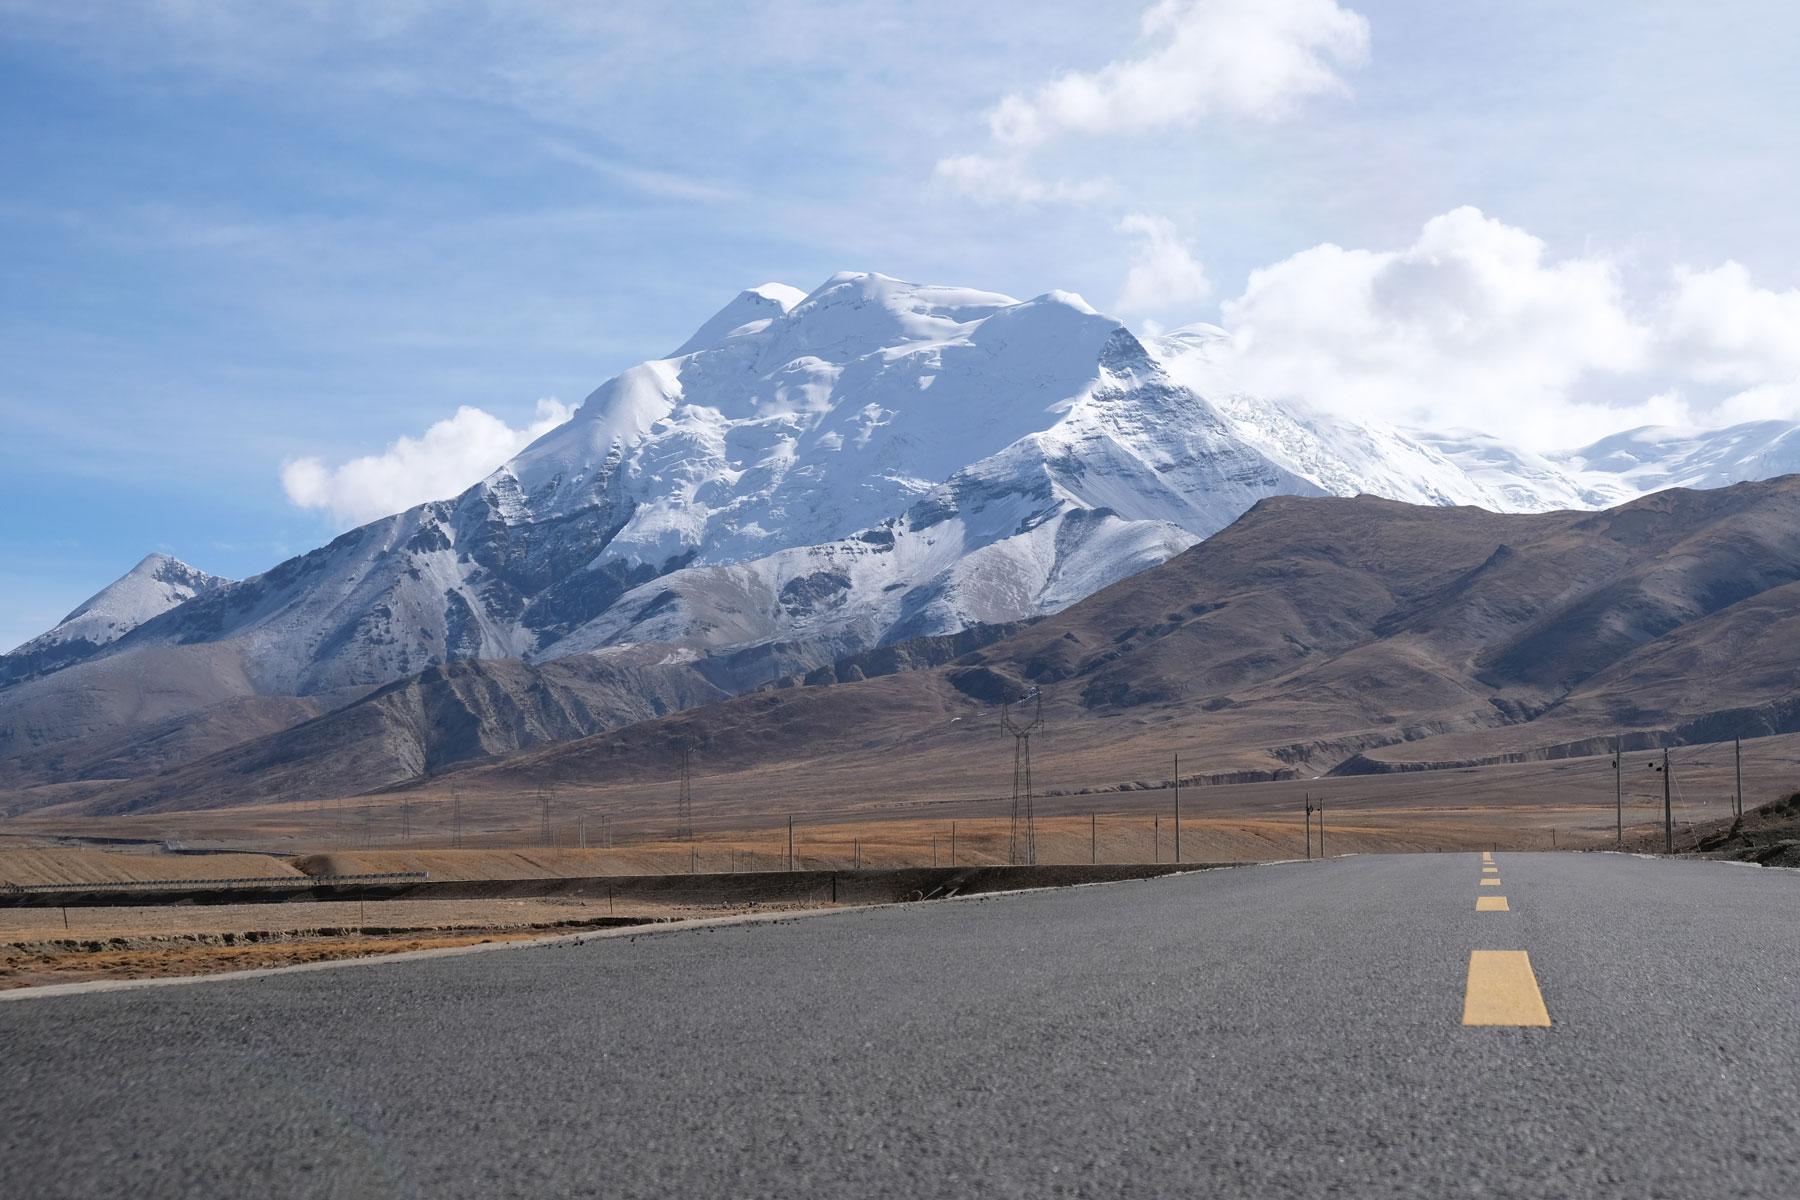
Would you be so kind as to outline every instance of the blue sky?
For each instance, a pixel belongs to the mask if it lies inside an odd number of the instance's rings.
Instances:
[[[1242,343],[1248,384],[1394,422],[1488,425],[1547,448],[1644,421],[1800,416],[1800,241],[1794,234],[1800,94],[1787,54],[1800,30],[1791,4],[1354,3],[1325,0],[1195,0],[624,5],[332,0],[122,0],[106,5],[0,1],[0,505],[0,648],[26,640],[154,549],[231,577],[261,571],[378,508],[467,483],[621,367],[669,351],[740,288],[775,279],[808,289],[845,268],[1031,295],[1062,287],[1138,325],[1223,322]]]

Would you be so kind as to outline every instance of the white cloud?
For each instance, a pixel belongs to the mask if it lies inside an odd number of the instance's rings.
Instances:
[[[1800,289],[1779,293],[1755,287],[1745,266],[1729,261],[1707,272],[1677,268],[1676,289],[1664,315],[1669,352],[1692,378],[1707,383],[1762,385],[1800,378]]]
[[[1195,258],[1188,244],[1181,238],[1175,225],[1166,218],[1144,213],[1133,213],[1124,218],[1117,227],[1118,231],[1135,236],[1139,241],[1115,308],[1119,313],[1137,313],[1166,310],[1175,306],[1203,301],[1211,293],[1211,284],[1200,261]]]
[[[425,501],[453,496],[487,475],[534,440],[571,417],[573,410],[552,397],[538,400],[535,420],[523,429],[513,429],[502,420],[474,407],[463,406],[451,417],[433,424],[421,438],[399,437],[383,454],[358,458],[334,468],[313,457],[290,460],[283,465],[282,482],[290,501],[302,508],[325,509],[347,527],[404,510]]]
[[[1008,94],[987,116],[988,131],[1003,153],[951,155],[937,162],[933,180],[967,197],[988,205],[1092,204],[1117,191],[1108,179],[1044,182],[1031,170],[1031,155],[1067,134],[1138,136],[1216,116],[1279,120],[1306,97],[1347,90],[1340,71],[1362,65],[1368,55],[1369,25],[1364,17],[1329,0],[1158,0],[1139,18],[1144,51],[1089,72],[1070,71],[1031,91]]]
[[[1800,291],[1776,292],[1756,287],[1744,267],[1732,261],[1709,271],[1678,269],[1666,294],[1629,304],[1616,264],[1601,255],[1553,259],[1540,239],[1465,206],[1431,219],[1410,247],[1379,251],[1320,245],[1253,273],[1243,294],[1220,305],[1231,346],[1221,377],[1244,391],[1300,400],[1330,411],[1428,428],[1474,427],[1545,449],[1572,446],[1639,423],[1721,425],[1755,419],[1800,420]]]
[[[1543,443],[1578,440],[1584,430],[1606,431],[1623,425],[1628,414],[1602,406],[1585,412],[1571,401],[1577,383],[1597,375],[1631,375],[1650,366],[1653,331],[1628,310],[1616,268],[1600,257],[1551,261],[1538,238],[1465,207],[1429,220],[1413,245],[1397,251],[1348,250],[1327,243],[1252,273],[1244,294],[1222,305],[1223,323],[1233,337],[1236,376],[1247,390],[1304,399],[1330,410],[1426,426],[1470,425]]]
[[[1142,35],[1151,45],[1142,56],[1115,61],[1094,72],[1070,72],[1028,94],[1009,94],[989,116],[990,131],[999,142],[1015,146],[1035,146],[1063,134],[1141,134],[1219,114],[1272,120],[1286,115],[1298,101],[1314,95],[1345,90],[1340,70],[1359,67],[1368,59],[1369,29],[1367,19],[1328,0],[1160,0],[1142,17]]]

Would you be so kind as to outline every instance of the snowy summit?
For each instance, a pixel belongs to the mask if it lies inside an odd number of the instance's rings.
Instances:
[[[14,679],[44,674],[69,660],[149,645],[228,644],[258,692],[293,696],[383,684],[458,657],[546,659],[650,644],[687,658],[779,645],[783,663],[801,669],[905,638],[1048,614],[1212,535],[1264,496],[1368,493],[1411,502],[1529,511],[1609,505],[1662,482],[1722,483],[1792,461],[1792,427],[1751,425],[1711,434],[1640,429],[1566,456],[1533,455],[1477,431],[1420,432],[1323,415],[1241,392],[1231,384],[1224,331],[1197,325],[1145,340],[1068,292],[1029,299],[845,272],[810,292],[772,283],[740,293],[670,356],[637,365],[603,384],[563,423],[464,494],[372,522],[256,578],[225,584],[168,560],[149,560],[46,636],[74,647],[67,655],[2,659]]]

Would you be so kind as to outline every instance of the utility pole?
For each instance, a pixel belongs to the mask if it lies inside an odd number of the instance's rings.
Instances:
[[[1181,850],[1181,822],[1179,756],[1176,752],[1174,759],[1175,778],[1174,783],[1174,817],[1175,821],[1174,842],[1174,861],[1177,865],[1182,861]]]
[[[692,817],[692,794],[691,763],[693,751],[691,746],[681,747],[680,787],[678,801],[676,841],[692,841],[694,837]]]
[[[460,849],[463,845],[462,807],[462,790],[460,786],[455,786],[453,790],[452,821],[452,848]]]
[[[1034,819],[1030,756],[1030,736],[1043,725],[1041,690],[1034,689],[1020,700],[1036,700],[1035,716],[1027,723],[1020,725],[1011,718],[1010,705],[1002,704],[1001,724],[1003,728],[1015,738],[1015,752],[1009,860],[1014,865],[1031,865],[1036,863]]]
[[[1615,737],[1615,752],[1613,764],[1615,771],[1615,792],[1617,835],[1617,844],[1619,848],[1623,849],[1622,822],[1622,737]]]
[[[551,812],[553,789],[548,786],[539,788],[540,816],[540,845],[544,847],[550,847],[553,841]]]
[[[1322,799],[1316,806],[1318,818],[1319,857],[1322,859],[1326,857],[1325,842],[1325,828],[1323,815],[1324,807]]]
[[[1736,780],[1735,789],[1734,816],[1741,819],[1743,812],[1742,776],[1741,767],[1741,738],[1734,738],[1734,751],[1735,773]]]
[[[1153,813],[1153,862],[1160,863],[1160,813]]]
[[[1665,805],[1665,853],[1673,854],[1673,836],[1671,790],[1671,781],[1669,765],[1669,752],[1665,747],[1662,768]]]
[[[1305,809],[1305,822],[1306,856],[1308,860],[1312,860],[1312,822],[1313,806],[1311,802],[1309,793],[1303,793]]]

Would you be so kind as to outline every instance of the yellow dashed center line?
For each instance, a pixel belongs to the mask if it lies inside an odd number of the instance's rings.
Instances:
[[[1499,886],[1501,882],[1498,877],[1485,877],[1480,880],[1482,886]]]
[[[1498,874],[1498,868],[1495,866],[1484,866],[1482,869],[1484,873]]]
[[[1551,1022],[1525,951],[1472,951],[1468,972],[1463,1019],[1464,1026],[1550,1026]]]
[[[1476,911],[1510,911],[1507,898],[1503,896],[1484,895],[1477,898]]]

